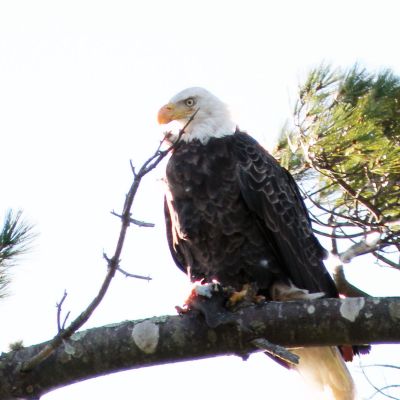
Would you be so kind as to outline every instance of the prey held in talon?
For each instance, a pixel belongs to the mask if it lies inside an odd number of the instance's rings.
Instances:
[[[209,299],[216,295],[223,299],[223,305],[228,310],[232,310],[241,306],[244,306],[252,304],[260,304],[267,299],[263,296],[257,294],[257,285],[245,284],[240,291],[236,291],[231,287],[222,287],[219,283],[215,281],[211,283],[203,283],[199,281],[192,283],[192,288],[190,294],[182,307],[178,306],[175,307],[179,314],[183,314],[196,307],[195,303],[200,297],[204,300]]]
[[[175,306],[175,308],[179,314],[184,314],[191,310],[193,304],[199,296],[211,299],[213,294],[221,292],[222,288],[218,282],[207,283],[203,283],[200,281],[196,281],[191,284],[191,289],[190,293],[188,297],[184,302],[183,306]]]

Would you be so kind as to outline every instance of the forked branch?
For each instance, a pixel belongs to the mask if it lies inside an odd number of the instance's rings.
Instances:
[[[103,299],[118,268],[123,247],[128,227],[133,222],[131,216],[131,209],[139,186],[143,177],[154,169],[178,144],[187,127],[192,121],[198,111],[198,109],[180,131],[176,141],[165,150],[160,150],[166,139],[162,140],[154,154],[142,165],[137,173],[131,164],[134,177],[133,182],[126,197],[122,212],[119,216],[122,222],[119,236],[113,256],[110,258],[104,254],[107,264],[107,273],[101,286],[96,296],[87,307],[65,330],[60,321],[61,306],[64,298],[58,306],[58,314],[57,318],[58,324],[58,334],[50,341],[34,356],[21,364],[19,370],[25,373],[32,370],[51,355],[63,342],[71,337],[77,330],[83,326]],[[141,279],[148,279],[147,277],[135,276]]]

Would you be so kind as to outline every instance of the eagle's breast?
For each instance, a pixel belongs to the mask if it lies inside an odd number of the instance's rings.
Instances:
[[[238,286],[249,281],[261,281],[267,288],[277,270],[273,252],[259,228],[254,215],[247,207],[242,196],[237,175],[238,161],[235,155],[235,135],[222,138],[212,139],[205,144],[195,141],[184,143],[177,147],[167,165],[166,174],[170,194],[169,209],[173,223],[172,229],[174,237],[178,238],[181,247],[180,262],[185,268],[190,267],[192,279],[205,279],[209,281],[216,279],[224,285]]]

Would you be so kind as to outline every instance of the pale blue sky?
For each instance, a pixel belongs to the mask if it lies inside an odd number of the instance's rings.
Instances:
[[[400,4],[397,0],[361,1],[217,1],[54,1],[2,0],[0,4],[0,162],[3,189],[0,201],[0,212],[10,207],[24,209],[28,219],[36,225],[40,234],[31,253],[14,273],[13,295],[0,305],[4,320],[0,337],[0,349],[5,350],[11,341],[22,339],[28,345],[49,339],[56,332],[55,305],[66,288],[69,294],[65,306],[74,317],[90,302],[103,278],[106,266],[102,258],[102,251],[112,254],[120,222],[108,212],[120,210],[131,181],[129,159],[137,165],[151,154],[160,140],[162,131],[156,122],[157,109],[179,90],[189,86],[205,86],[230,105],[239,125],[268,146],[272,146],[280,129],[290,114],[298,83],[308,70],[324,61],[343,67],[359,62],[372,70],[388,66],[400,75],[400,59],[398,53]],[[236,399],[253,393],[281,391],[281,398],[301,397],[298,379],[258,354],[245,363],[237,358],[223,358],[128,372],[69,387],[45,396],[44,400],[83,399],[133,398],[132,392],[151,391],[146,398],[174,395],[175,399],[198,399],[203,398],[202,390]],[[174,313],[174,306],[181,303],[187,292],[185,278],[175,267],[169,255],[164,236],[162,201],[162,166],[143,183],[134,211],[135,217],[157,223],[155,230],[133,229],[129,232],[121,266],[134,273],[153,276],[151,283],[117,277],[104,301],[85,328],[118,321]],[[348,271],[355,283],[380,295],[390,294],[376,276],[367,279],[358,265]],[[386,363],[399,361],[399,347],[392,348],[389,353],[378,348],[374,351],[375,359]],[[356,370],[355,376],[365,397],[371,393]],[[400,288],[399,275],[392,275],[393,288]],[[230,382],[221,383],[219,376],[221,370]]]

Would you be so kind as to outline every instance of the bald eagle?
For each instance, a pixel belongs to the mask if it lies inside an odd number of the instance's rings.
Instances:
[[[175,120],[185,125],[196,112],[192,121],[187,125],[168,162],[166,169],[167,190],[165,204],[165,214],[168,244],[173,258],[177,266],[190,276],[191,280],[206,283],[217,281],[221,286],[232,287],[239,292],[245,285],[252,284],[258,294],[270,300],[287,300],[299,298],[338,297],[338,292],[332,279],[323,264],[325,252],[312,232],[309,216],[294,179],[256,140],[236,127],[226,105],[215,96],[203,88],[193,87],[184,90],[176,95],[158,111],[158,121],[163,125]],[[299,372],[307,379],[311,376],[315,384],[322,390],[328,387],[337,399],[345,400],[354,398],[354,385],[338,348],[317,347],[295,350],[300,356]]]

